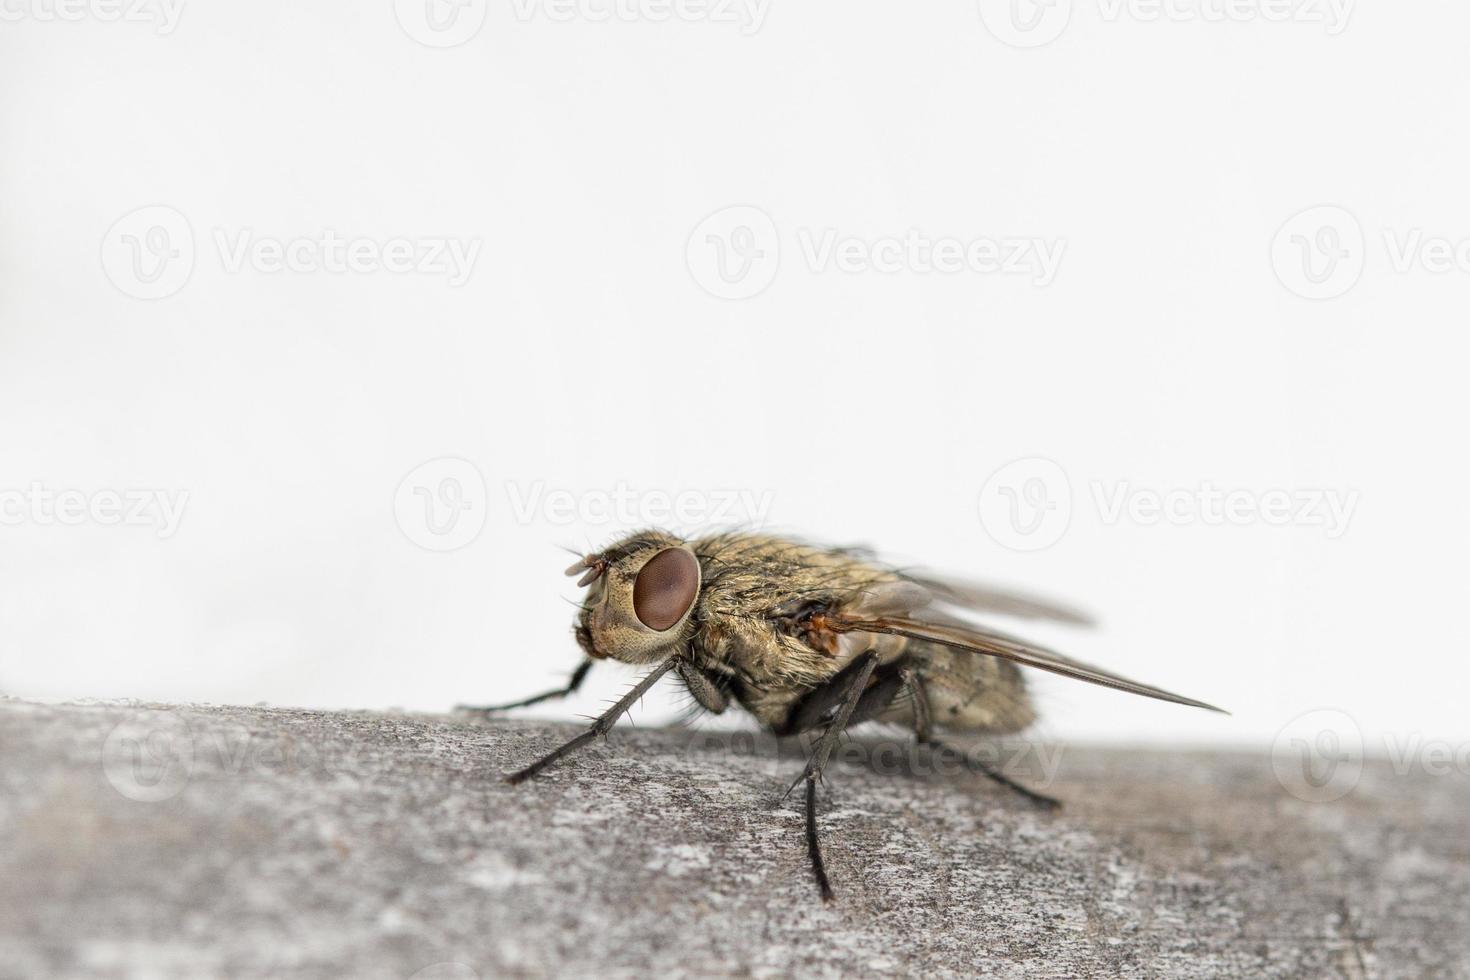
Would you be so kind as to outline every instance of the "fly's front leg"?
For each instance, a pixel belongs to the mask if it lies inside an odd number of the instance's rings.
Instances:
[[[585,659],[574,671],[564,687],[550,691],[515,702],[493,706],[456,705],[454,710],[458,712],[486,715],[515,708],[525,707],[546,701],[568,696],[577,691],[591,668],[593,660]]]
[[[537,774],[556,761],[610,731],[620,716],[628,711],[661,677],[676,665],[676,658],[671,657],[657,666],[617,702],[595,720],[590,728],[523,769],[506,776],[506,781],[513,784],[518,783]]]

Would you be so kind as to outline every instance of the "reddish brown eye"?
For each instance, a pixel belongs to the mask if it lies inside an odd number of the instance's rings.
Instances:
[[[693,603],[699,588],[700,574],[698,563],[691,553],[680,548],[669,548],[657,554],[645,564],[636,577],[633,590],[633,605],[635,614],[644,625],[656,631],[667,630],[679,622]]]

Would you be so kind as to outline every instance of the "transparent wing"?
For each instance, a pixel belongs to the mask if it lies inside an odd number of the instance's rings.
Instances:
[[[953,649],[1002,658],[1024,665],[1141,696],[1228,714],[1221,708],[1122,677],[1028,642],[991,630],[950,621],[939,623],[902,616],[889,615],[863,619],[850,616],[828,616],[824,622],[828,628],[838,633],[855,632],[895,635],[938,644]]]
[[[1037,596],[980,583],[966,581],[925,572],[905,572],[903,578],[929,591],[935,600],[950,605],[975,611],[1026,619],[1043,619],[1080,627],[1091,627],[1097,625],[1095,619],[1087,613],[1063,603]]]

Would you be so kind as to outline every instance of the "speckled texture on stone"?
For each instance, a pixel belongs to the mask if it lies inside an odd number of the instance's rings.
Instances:
[[[1396,776],[1387,762],[1369,762],[1354,793],[1333,803],[1307,804],[1283,791],[1264,755],[1066,748],[1050,790],[1069,803],[1061,814],[1044,814],[969,774],[900,771],[862,739],[828,770],[822,820],[837,902],[818,902],[806,860],[798,796],[777,800],[800,770],[799,747],[754,736],[625,728],[534,782],[512,788],[497,778],[576,731],[567,725],[240,707],[0,704],[0,976],[343,976],[465,980],[503,976],[852,976],[897,972],[947,976],[1432,976],[1470,973],[1470,789],[1462,777]]]

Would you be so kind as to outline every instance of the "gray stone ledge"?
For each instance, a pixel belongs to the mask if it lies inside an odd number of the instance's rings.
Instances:
[[[1308,803],[1285,791],[1264,754],[1032,746],[1018,762],[1034,782],[1059,759],[1049,791],[1068,801],[1060,814],[1040,813],[981,778],[944,770],[877,737],[857,739],[827,773],[821,817],[837,901],[818,901],[807,864],[798,795],[778,800],[800,769],[800,746],[758,736],[625,728],[538,780],[513,788],[497,778],[577,730],[564,724],[243,707],[94,704],[49,706],[0,701],[0,976],[346,976],[465,980],[504,976],[847,976],[922,971],[931,975],[1406,976],[1465,975],[1470,965],[1470,788],[1463,777],[1397,776],[1386,761],[1369,761],[1351,794],[1330,803]]]

